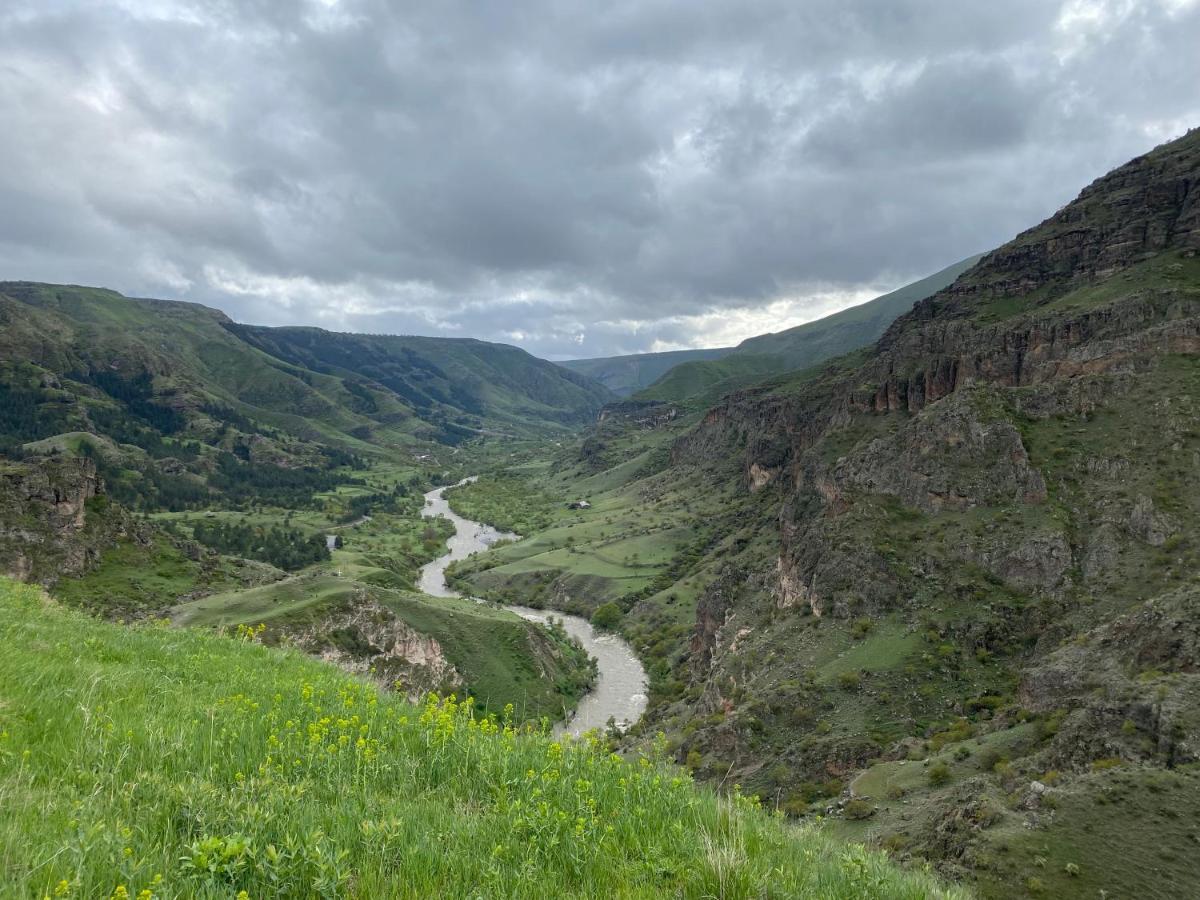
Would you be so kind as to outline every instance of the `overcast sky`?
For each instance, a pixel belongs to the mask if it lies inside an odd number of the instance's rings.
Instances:
[[[1104,171],[1200,123],[1200,0],[659,0],[388,3],[381,0],[4,0],[0,5],[0,277],[103,285],[134,295],[200,300],[249,323],[318,325],[337,330],[470,336],[512,343],[550,359],[723,344],[828,314],[998,244],[1053,212]]]

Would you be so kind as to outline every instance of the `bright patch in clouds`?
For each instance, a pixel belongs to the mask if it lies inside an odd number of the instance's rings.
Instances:
[[[516,4],[392,4],[377,0],[117,0],[7,0],[0,12],[0,278],[99,284],[137,296],[168,296],[216,305],[241,321],[376,332],[443,334],[514,342],[541,356],[558,358],[734,344],[747,337],[794,326],[872,297],[1002,242],[1049,214],[1111,167],[1200,123],[1200,0],[1030,0],[955,4],[933,0],[762,0],[672,0],[569,6],[545,0]]]

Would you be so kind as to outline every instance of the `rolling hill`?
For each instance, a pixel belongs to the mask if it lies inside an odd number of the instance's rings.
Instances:
[[[511,347],[470,340],[341,335],[315,329],[268,329],[237,325],[221,312],[195,304],[130,298],[102,289],[21,282],[0,282],[0,450],[14,453],[85,452],[96,459],[115,499],[130,505],[175,509],[205,504],[212,494],[248,499],[250,482],[290,504],[348,479],[344,468],[403,449],[458,443],[482,433],[541,435],[561,432],[591,419],[611,394],[597,383]]]
[[[332,333],[318,328],[287,327],[277,328],[231,325],[230,330],[249,344],[274,357],[307,370],[342,378],[373,392],[385,388],[410,406],[418,416],[447,428],[459,428],[464,435],[488,429],[528,430],[553,426],[575,426],[586,423],[611,395],[596,381],[537,358],[515,347],[470,339]]]

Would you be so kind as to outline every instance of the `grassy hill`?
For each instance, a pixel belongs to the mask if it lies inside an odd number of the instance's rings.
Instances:
[[[72,430],[107,433],[101,412],[133,420],[126,431],[142,426],[167,434],[205,435],[225,425],[282,445],[291,440],[333,444],[352,449],[424,439],[455,441],[488,428],[551,430],[587,420],[610,395],[598,384],[511,347],[471,340],[342,335],[315,329],[267,329],[236,325],[220,312],[190,303],[132,299],[101,289],[16,282],[0,283],[1,352],[0,385],[26,406],[32,405],[42,424],[0,420],[0,437],[37,439]],[[24,425],[36,434],[10,435]]]
[[[599,381],[620,397],[704,406],[714,402],[722,393],[767,377],[807,367],[867,345],[876,340],[897,317],[910,310],[915,303],[943,289],[982,258],[978,254],[874,300],[793,328],[750,338],[731,348],[701,349],[564,361],[557,364]]]
[[[927,277],[863,304],[787,330],[749,338],[716,359],[687,360],[667,370],[658,380],[634,394],[637,399],[686,404],[699,408],[709,406],[724,393],[772,376],[817,365],[824,361],[868,345],[880,337],[894,320],[911,309],[914,304],[946,287],[980,260],[976,254]]]
[[[484,718],[460,698],[434,699],[417,708],[298,654],[197,631],[104,624],[50,604],[36,590],[0,579],[0,725],[0,894],[16,897],[424,897],[439,896],[912,898],[956,897],[962,894],[891,866],[883,856],[831,840],[817,828],[789,828],[744,799],[720,800],[653,755],[624,762],[593,741],[564,744],[513,729],[504,715]]]
[[[617,396],[626,397],[648,387],[673,368],[687,362],[718,359],[732,352],[733,348],[715,348],[711,349],[695,349],[560,361],[558,365],[587,376],[601,383]]]
[[[427,457],[436,454],[436,444],[457,444],[483,433],[556,434],[591,419],[610,394],[601,385],[511,347],[470,340],[341,335],[314,329],[267,329],[238,326],[221,313],[195,304],[127,298],[108,290],[6,281],[0,289],[0,454],[80,453],[94,459],[114,498],[130,507],[149,510],[198,508],[218,502],[235,505],[258,501],[295,508],[311,505],[313,496],[356,481],[355,471],[402,450]]]
[[[265,626],[259,639],[270,645],[288,644],[370,677],[387,688],[399,684],[402,693],[417,700],[430,690],[469,692],[484,709],[499,710],[511,704],[518,722],[545,717],[561,720],[590,685],[595,673],[585,653],[560,631],[542,629],[509,612],[466,600],[443,598],[433,600],[415,592],[362,584],[326,574],[313,574],[257,587],[210,595],[175,606],[169,613],[176,625],[214,627]]]
[[[445,427],[454,427],[455,416],[464,436],[489,428],[525,429],[553,425],[578,425],[590,421],[598,407],[612,396],[600,383],[537,358],[515,347],[469,339],[331,333],[317,328],[266,328],[238,325],[232,330],[246,341],[280,359],[322,373],[338,375],[375,389],[381,386],[407,401],[423,417],[433,417]]]

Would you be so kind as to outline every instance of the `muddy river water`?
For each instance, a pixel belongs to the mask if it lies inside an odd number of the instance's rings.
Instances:
[[[593,688],[580,702],[573,717],[556,727],[556,733],[580,734],[592,728],[604,728],[610,717],[624,727],[636,722],[645,710],[647,699],[647,677],[644,669],[629,645],[618,636],[597,631],[588,621],[578,616],[514,605],[505,607],[526,619],[545,623],[551,617],[562,622],[567,632],[579,641],[588,653],[598,661],[598,678]],[[426,493],[422,515],[429,517],[443,516],[452,522],[456,533],[447,541],[448,553],[422,567],[418,582],[419,590],[432,596],[453,597],[461,596],[446,584],[445,571],[450,563],[487,548],[499,540],[517,537],[460,516],[451,510],[442,487]],[[459,484],[475,480],[470,477]]]

